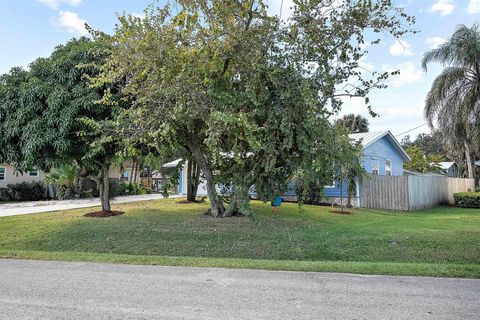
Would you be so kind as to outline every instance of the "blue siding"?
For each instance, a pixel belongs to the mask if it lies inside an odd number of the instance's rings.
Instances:
[[[372,173],[372,158],[377,158],[379,165],[379,175],[386,175],[385,168],[387,159],[391,161],[392,175],[397,176],[403,175],[403,160],[401,155],[395,147],[387,136],[383,137],[371,145],[364,149],[363,165],[368,173]]]
[[[388,136],[384,136],[363,150],[364,155],[362,161],[363,166],[369,175],[372,173],[372,158],[378,159],[378,163],[379,175],[386,175],[386,162],[387,160],[391,161],[391,175],[398,176],[403,174],[403,159],[400,153]],[[324,193],[326,197],[340,197],[341,193],[340,187],[337,181],[335,181],[335,187],[324,187]],[[294,188],[294,184],[290,182],[286,195],[295,195]],[[342,185],[343,195],[346,198],[348,194],[347,189],[347,184],[345,181]]]

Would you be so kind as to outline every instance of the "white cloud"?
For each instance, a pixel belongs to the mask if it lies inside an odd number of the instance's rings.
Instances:
[[[280,12],[282,15],[282,20],[286,21],[292,15],[293,11],[293,9],[292,11],[294,5],[293,0],[284,0],[283,3],[283,7],[280,5],[282,5],[282,1],[278,0],[267,0],[268,9],[269,13],[273,15],[280,16]]]
[[[410,49],[410,45],[407,41],[403,40],[399,40],[394,43],[394,44],[390,46],[389,51],[391,55],[396,56],[409,56],[413,55],[412,51]]]
[[[75,6],[81,3],[83,1],[81,0],[36,0],[39,2],[55,10],[58,10],[61,4],[67,4],[65,5]]]
[[[58,21],[58,25],[62,27],[67,29],[68,32],[72,33],[87,34],[88,32],[85,27],[86,20],[81,19],[78,15],[78,14],[73,12],[67,11],[60,11],[59,14]]]
[[[440,12],[441,16],[446,16],[450,14],[454,11],[455,7],[455,6],[451,0],[439,0],[433,4],[428,10],[428,12],[434,13],[436,12]]]
[[[423,74],[422,70],[418,69],[412,62],[406,62],[401,64],[394,66],[385,65],[381,67],[385,71],[391,72],[397,70],[401,71],[399,75],[395,75],[390,77],[390,81],[391,85],[395,87],[399,87],[408,84],[414,83],[419,81],[423,79]]]
[[[467,10],[467,11],[469,14],[473,14],[480,13],[480,0],[470,0],[469,3]]]
[[[426,43],[429,45],[429,49],[436,49],[441,45],[447,41],[445,38],[439,37],[430,37],[426,39]]]
[[[141,18],[139,19],[144,19],[145,17],[145,13],[132,12],[130,15],[134,17]]]

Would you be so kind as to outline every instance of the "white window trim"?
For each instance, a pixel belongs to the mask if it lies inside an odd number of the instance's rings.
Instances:
[[[375,169],[377,172],[376,176],[377,174],[378,176],[380,172],[379,171],[379,158],[375,157],[372,157],[371,160],[371,168],[372,174],[373,176]],[[373,165],[376,160],[376,169]]]
[[[335,182],[336,181],[332,180],[333,184],[331,185],[325,185],[324,188],[326,188],[331,189],[337,187],[335,186]]]
[[[0,178],[0,181],[6,181],[7,179],[6,180],[7,176],[7,168],[2,166],[0,166],[1,169],[4,169],[4,173],[3,176],[4,174],[3,178]]]
[[[385,175],[389,175],[387,173],[388,171],[391,173],[389,174],[391,177],[392,173],[392,161],[388,159],[386,159],[385,164]],[[391,163],[390,164],[390,169],[391,170],[387,170],[387,162]]]

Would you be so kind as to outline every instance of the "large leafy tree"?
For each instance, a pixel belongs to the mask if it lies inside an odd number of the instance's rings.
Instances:
[[[442,156],[434,154],[430,154],[426,155],[420,147],[415,145],[413,145],[405,149],[407,153],[410,157],[412,159],[404,164],[404,169],[411,170],[423,173],[439,171],[441,168],[439,164],[443,160]]]
[[[364,34],[390,33],[397,38],[408,32],[402,27],[413,22],[401,9],[393,8],[390,1],[295,1],[295,10],[290,24],[281,24],[277,18],[268,15],[263,0],[179,0],[172,6],[148,8],[144,19],[122,15],[115,36],[115,51],[97,81],[99,86],[126,78],[123,95],[136,97],[134,107],[124,113],[121,134],[129,139],[145,141],[167,153],[181,150],[192,156],[205,177],[212,216],[228,216],[237,211],[248,212],[248,192],[254,185],[258,194],[265,199],[282,192],[289,177],[297,170],[303,170],[312,181],[331,178],[332,164],[335,158],[334,148],[335,132],[327,118],[340,109],[342,96],[354,96],[367,97],[371,89],[384,87],[381,81],[388,77],[388,73],[366,74],[358,63],[366,55]],[[226,209],[223,202],[226,194],[231,201]],[[368,44],[377,44],[380,40],[373,38]],[[220,194],[216,187],[220,182],[223,187]]]
[[[97,181],[104,211],[110,211],[108,172],[113,159],[121,145],[120,141],[112,137],[107,128],[109,123],[115,120],[120,104],[114,107],[95,102],[102,98],[105,88],[91,88],[87,78],[95,76],[98,72],[96,65],[102,64],[109,55],[110,42],[99,39],[95,41],[86,38],[74,39],[63,45],[56,47],[50,57],[36,59],[27,71],[16,67],[0,78],[0,142],[2,146],[0,160],[14,164],[21,171],[35,166],[46,171],[65,165],[74,165]]]
[[[348,115],[345,115],[341,118],[335,121],[339,124],[340,124],[349,130],[350,133],[364,133],[369,131],[369,124],[368,119],[360,115],[350,114],[346,114]]]
[[[470,28],[460,24],[449,40],[438,48],[425,53],[422,61],[423,67],[426,71],[429,63],[437,62],[447,66],[435,80],[427,96],[424,113],[432,129],[436,124],[451,147],[464,152],[469,178],[475,178],[474,157],[478,152],[480,145],[480,91],[480,32],[479,25],[475,24]]]

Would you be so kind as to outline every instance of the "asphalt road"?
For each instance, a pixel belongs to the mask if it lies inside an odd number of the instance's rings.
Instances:
[[[201,268],[140,266],[13,260],[0,260],[0,319],[343,319],[480,319],[480,280],[350,275],[346,274],[287,272]]]

